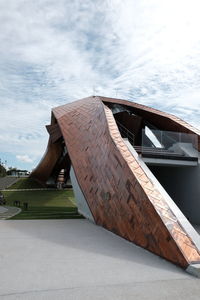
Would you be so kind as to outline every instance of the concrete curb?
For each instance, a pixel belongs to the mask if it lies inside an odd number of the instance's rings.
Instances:
[[[200,264],[192,264],[188,266],[186,270],[186,272],[198,278],[200,278]]]

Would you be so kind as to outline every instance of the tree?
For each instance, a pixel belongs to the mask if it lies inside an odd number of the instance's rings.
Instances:
[[[14,172],[17,172],[17,168],[13,167],[15,168],[12,167],[9,167],[7,173],[7,175],[11,175],[13,171]]]
[[[5,167],[1,164],[0,165],[0,177],[5,177],[6,175],[6,171]]]

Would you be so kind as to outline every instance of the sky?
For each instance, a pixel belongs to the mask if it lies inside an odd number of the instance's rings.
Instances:
[[[50,123],[51,108],[92,95],[97,95],[120,98],[144,104],[176,115],[200,129],[200,19],[199,15],[200,7],[200,0],[170,0],[164,1],[154,0],[35,0],[0,0],[0,159],[9,166],[31,170],[37,165],[46,149],[48,138],[45,126]]]

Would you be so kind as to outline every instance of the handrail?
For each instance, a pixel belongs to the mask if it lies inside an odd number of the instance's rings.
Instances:
[[[123,125],[118,121],[116,119],[116,122],[118,126],[118,128],[122,136],[123,137],[127,137],[131,144],[134,145],[135,138],[134,134]]]

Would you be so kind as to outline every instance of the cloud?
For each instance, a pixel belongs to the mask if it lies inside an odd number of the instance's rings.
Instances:
[[[44,126],[50,122],[50,112],[52,107],[94,94],[122,98],[152,106],[176,114],[196,126],[200,127],[199,119],[200,43],[199,31],[200,21],[198,14],[200,5],[198,0],[185,1],[173,0],[166,1],[152,0],[125,1],[115,0],[93,0],[56,1],[52,0],[18,1],[7,0],[0,3],[0,41],[1,45],[0,52],[0,148],[2,152],[8,152],[21,155],[27,153],[36,164],[45,149],[48,138]]]
[[[31,163],[34,161],[27,155],[16,155],[16,157],[19,161],[27,163]]]

